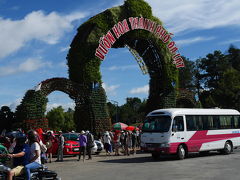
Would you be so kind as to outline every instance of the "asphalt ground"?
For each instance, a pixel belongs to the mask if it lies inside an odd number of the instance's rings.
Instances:
[[[174,180],[172,179],[184,180],[240,180],[240,150],[235,150],[231,155],[222,155],[216,152],[212,152],[208,155],[191,154],[190,157],[183,160],[178,160],[173,156],[169,156],[163,157],[158,160],[153,160],[150,153],[139,153],[135,155],[125,156],[106,156],[104,152],[99,155],[94,155],[92,160],[77,161],[77,157],[65,157],[63,162],[54,162],[45,164],[52,170],[57,172],[59,177],[63,180],[79,180],[83,179],[94,180],[158,180]]]

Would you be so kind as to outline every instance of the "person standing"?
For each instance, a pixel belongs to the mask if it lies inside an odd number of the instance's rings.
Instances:
[[[63,154],[64,142],[64,138],[62,134],[62,131],[59,131],[58,146],[58,151],[57,158],[56,162],[62,162],[63,160]]]
[[[49,159],[49,163],[53,162],[52,161],[52,156],[53,148],[53,144],[55,141],[52,133],[50,132],[48,132],[47,135],[46,144],[47,150],[46,154],[48,159]]]
[[[133,130],[132,135],[132,145],[133,155],[136,154],[137,138],[136,130]]]
[[[106,155],[111,155],[111,138],[108,131],[107,130],[103,136],[104,148],[106,152]]]
[[[130,131],[127,131],[125,135],[124,143],[125,145],[125,155],[128,155],[129,157],[130,153],[130,149],[132,146],[132,140]]]
[[[91,151],[94,146],[94,138],[92,134],[88,131],[86,131],[87,142],[86,151],[87,149],[88,159],[89,160],[93,159],[92,158],[92,154],[91,156],[92,152],[93,151]]]
[[[113,140],[115,149],[115,155],[117,156],[121,155],[119,153],[120,144],[121,146],[120,139],[120,131],[116,130],[114,134]]]
[[[85,131],[82,130],[79,137],[79,141],[80,147],[78,161],[80,161],[81,157],[82,154],[83,156],[83,163],[85,160],[86,150],[87,142],[87,138],[85,134]]]

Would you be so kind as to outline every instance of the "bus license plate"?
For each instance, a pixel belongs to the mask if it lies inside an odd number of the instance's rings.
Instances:
[[[147,148],[149,149],[147,150],[154,151],[154,148]]]

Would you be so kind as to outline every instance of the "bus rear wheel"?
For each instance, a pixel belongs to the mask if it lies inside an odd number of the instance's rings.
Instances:
[[[177,157],[179,160],[183,160],[186,156],[186,152],[187,154],[185,147],[183,145],[179,145],[177,153]]]
[[[227,155],[231,153],[233,149],[231,143],[227,141],[224,146],[224,149],[221,150],[221,153]]]

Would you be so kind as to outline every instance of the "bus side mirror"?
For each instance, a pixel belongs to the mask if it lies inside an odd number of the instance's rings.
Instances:
[[[177,132],[177,125],[173,125],[172,130],[173,132]]]

